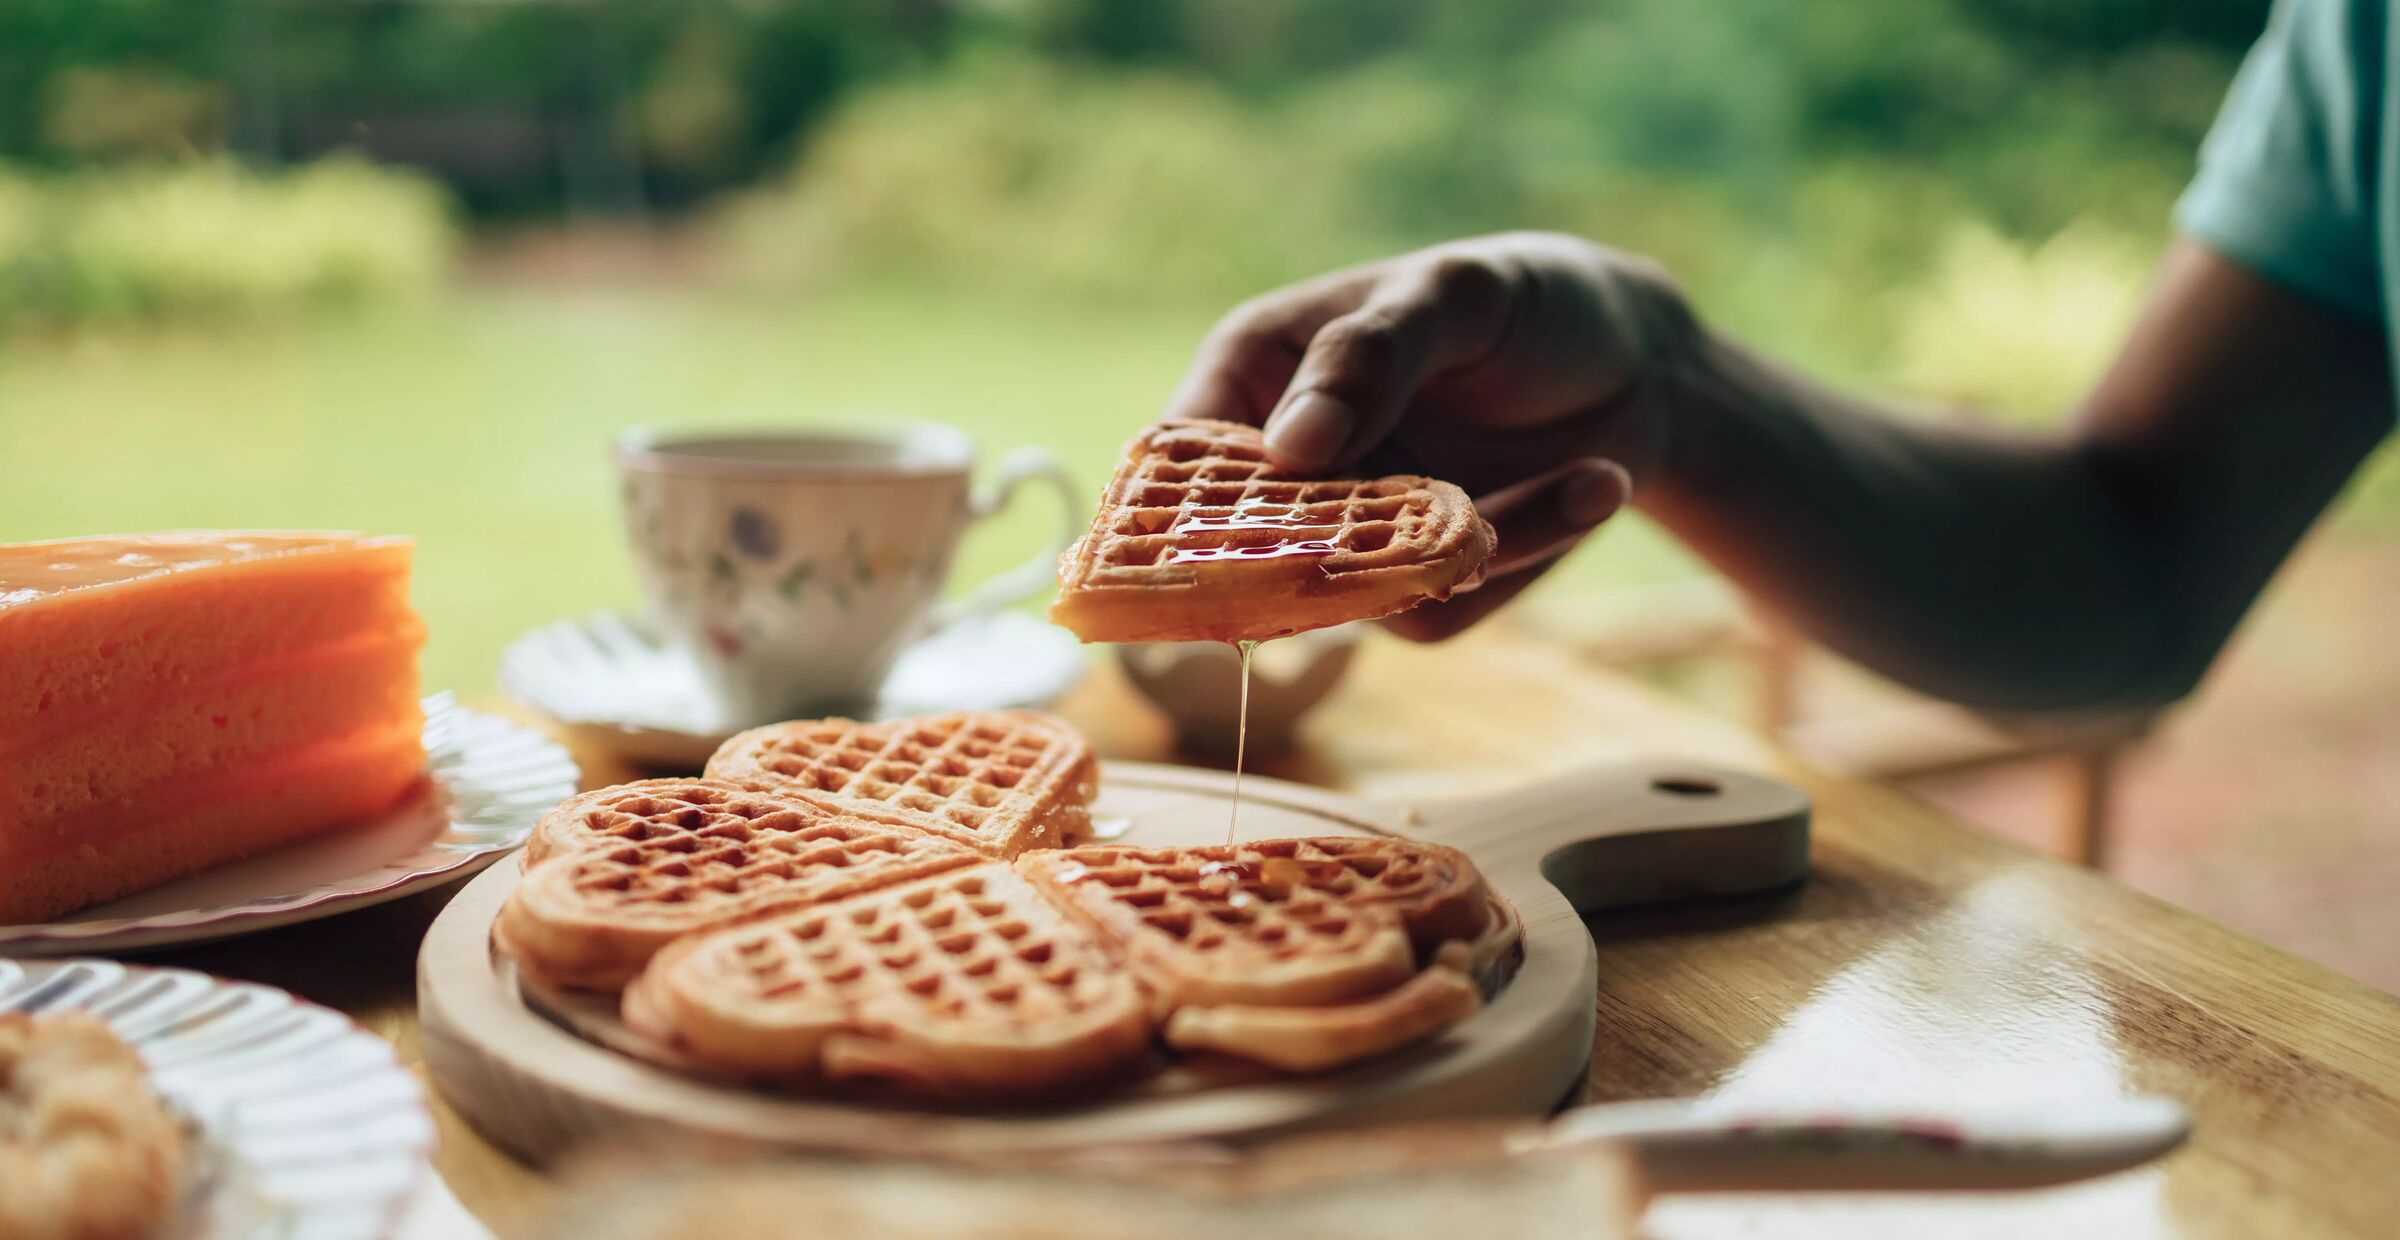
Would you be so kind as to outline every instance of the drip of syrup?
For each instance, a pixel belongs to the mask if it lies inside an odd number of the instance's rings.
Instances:
[[[1226,897],[1229,907],[1244,908],[1259,903],[1261,898],[1245,889],[1245,884],[1257,884],[1271,893],[1277,888],[1298,889],[1307,886],[1308,870],[1303,863],[1289,857],[1270,857],[1255,866],[1236,860],[1210,861],[1199,868],[1202,889]]]
[[[1205,863],[1199,869],[1201,889],[1212,894],[1223,895],[1230,892],[1229,903],[1239,905],[1247,894],[1241,890],[1242,883],[1254,877],[1247,866],[1236,860],[1224,860]]]
[[[1260,867],[1260,880],[1269,886],[1300,887],[1306,885],[1308,874],[1307,867],[1297,859],[1286,857],[1273,857],[1263,862]]]
[[[1246,640],[1235,643],[1239,652],[1241,684],[1238,704],[1236,761],[1233,776],[1233,783],[1226,843],[1230,847],[1237,839],[1242,777],[1246,753],[1247,711],[1253,657],[1259,644],[1258,640]]]

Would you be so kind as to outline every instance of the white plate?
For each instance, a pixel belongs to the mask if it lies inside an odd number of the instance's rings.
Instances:
[[[97,959],[23,963],[0,958],[0,1011],[86,1009],[102,1017],[143,1056],[160,1095],[199,1129],[195,1188],[180,1235],[210,1238],[269,1236],[306,1240],[367,1240],[388,1234],[411,1195],[428,1175],[434,1129],[419,1082],[397,1062],[390,1045],[340,1015],[276,989],[183,970],[140,968]]]
[[[699,769],[726,737],[760,721],[729,720],[708,694],[687,656],[665,640],[643,619],[627,613],[602,612],[545,625],[518,638],[503,655],[498,677],[504,690],[519,701],[554,718],[576,734],[576,739],[643,765]],[[868,717],[885,718],[950,710],[985,710],[1047,706],[1074,685],[1084,671],[1084,651],[1071,634],[1028,615],[1002,612],[951,623],[910,647],[895,665]]]
[[[540,814],[577,789],[577,768],[564,749],[528,728],[457,706],[445,694],[426,699],[429,785],[423,793],[379,820],[199,873],[122,900],[88,908],[51,923],[0,925],[0,956],[43,956],[117,952],[207,941],[331,915],[381,902],[474,873],[523,842]]]

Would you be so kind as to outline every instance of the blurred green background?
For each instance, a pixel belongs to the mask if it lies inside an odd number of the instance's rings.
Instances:
[[[790,0],[393,3],[370,0],[11,0],[0,8],[0,541],[179,525],[338,526],[417,534],[430,684],[482,689],[507,638],[544,619],[631,600],[603,447],[614,429],[642,421],[785,421],[898,414],[961,423],[988,447],[1051,445],[1095,488],[1116,446],[1174,384],[1192,342],[1233,299],[1334,266],[1472,231],[1561,227],[1661,257],[1717,320],[1824,373],[2024,418],[2058,417],[2115,346],[2230,71],[2264,19],[2263,0],[1480,0],[1161,0]],[[1662,538],[1624,522],[1544,589],[1556,597],[1694,572]],[[975,538],[961,581],[1020,559],[1057,519],[1028,505]],[[2380,471],[2350,519],[2377,522]]]

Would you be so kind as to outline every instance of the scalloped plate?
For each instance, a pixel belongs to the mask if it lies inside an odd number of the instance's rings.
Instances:
[[[565,749],[526,727],[457,706],[446,693],[425,700],[429,784],[420,795],[380,819],[177,880],[126,899],[84,909],[55,922],[0,926],[0,956],[22,957],[131,951],[230,937],[361,908],[472,874],[522,844],[540,814],[577,789],[578,770]]]
[[[142,1055],[157,1091],[196,1129],[195,1183],[176,1234],[211,1238],[269,1236],[308,1240],[365,1240],[389,1234],[410,1196],[428,1177],[434,1130],[422,1087],[398,1062],[390,1045],[341,1015],[274,988],[177,969],[153,969],[100,960],[0,961],[0,1012],[84,1009],[99,1015]]]

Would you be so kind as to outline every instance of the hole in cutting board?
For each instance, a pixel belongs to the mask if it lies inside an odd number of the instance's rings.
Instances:
[[[1651,786],[1652,790],[1668,795],[1688,797],[1716,796],[1723,792],[1722,785],[1712,780],[1690,777],[1667,776],[1652,779]]]

